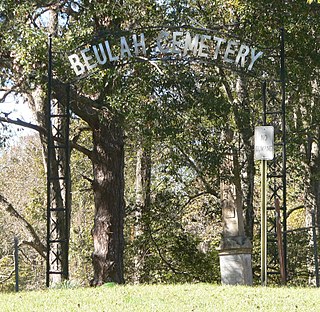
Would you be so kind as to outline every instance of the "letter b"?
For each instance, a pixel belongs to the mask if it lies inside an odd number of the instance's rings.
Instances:
[[[71,65],[77,76],[78,76],[84,73],[85,72],[85,68],[84,64],[80,62],[79,56],[77,54],[73,54],[69,56],[68,55],[69,62],[70,60]]]

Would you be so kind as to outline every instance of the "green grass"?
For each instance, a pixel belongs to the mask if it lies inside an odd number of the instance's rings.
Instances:
[[[320,311],[320,289],[310,288],[294,288],[223,286],[204,284],[164,285],[118,286],[110,287],[104,286],[96,288],[52,289],[41,291],[0,294],[0,312],[8,311],[12,312],[19,311],[47,312],[58,311],[104,311],[108,312],[117,311],[140,311],[144,312],[151,311],[178,312],[189,311],[226,311],[230,312],[251,311],[283,311],[287,312],[298,311]]]

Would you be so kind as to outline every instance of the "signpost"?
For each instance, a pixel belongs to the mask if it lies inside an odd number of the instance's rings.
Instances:
[[[266,287],[267,284],[267,160],[273,160],[274,156],[274,130],[273,126],[257,126],[255,129],[255,135],[254,156],[255,160],[261,160],[261,284]]]
[[[258,126],[256,127],[255,128],[255,137],[254,156],[255,160],[273,160],[274,156],[274,127],[272,126]]]

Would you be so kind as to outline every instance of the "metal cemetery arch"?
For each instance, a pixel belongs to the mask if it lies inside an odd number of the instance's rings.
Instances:
[[[152,27],[145,30],[149,34],[157,33],[157,37],[151,41],[139,30],[135,33],[126,31],[112,32],[101,34],[89,43],[80,47],[72,54],[68,56],[71,66],[78,77],[67,84],[67,93],[66,106],[52,97],[52,40],[49,36],[48,51],[48,95],[47,120],[48,142],[47,181],[47,256],[46,283],[49,287],[51,277],[58,275],[65,279],[69,278],[68,261],[70,217],[70,154],[69,133],[70,105],[70,85],[86,77],[99,68],[106,68],[136,62],[198,62],[208,64],[213,64],[243,73],[250,76],[254,76],[251,70],[258,59],[262,57],[262,53],[241,42],[225,38],[224,36],[230,37],[229,30],[219,26],[215,29],[204,29],[187,26],[179,26],[175,27]],[[275,122],[282,133],[278,138],[279,154],[274,161],[275,166],[269,176],[275,182],[271,197],[274,201],[282,198],[282,230],[284,234],[283,244],[284,250],[283,278],[286,279],[286,257],[286,148],[285,107],[284,29],[281,30],[280,61],[281,74],[279,79],[269,78],[269,88],[267,82],[263,81],[262,94],[264,110],[263,119],[264,124]],[[101,39],[106,36],[120,36],[117,48],[113,51],[112,41]],[[216,48],[211,56],[206,42],[211,38],[211,34],[215,34],[212,38],[216,43]],[[223,56],[224,65],[217,63],[222,45],[225,45]],[[275,94],[269,91],[273,88],[272,83],[280,84],[279,92]],[[131,35],[133,49],[131,50],[125,36]],[[56,194],[55,189],[59,184],[64,194]],[[193,37],[189,34],[191,30],[196,33]],[[181,38],[185,40],[182,47]],[[239,51],[234,51],[237,46]],[[280,160],[280,170],[278,165]]]

